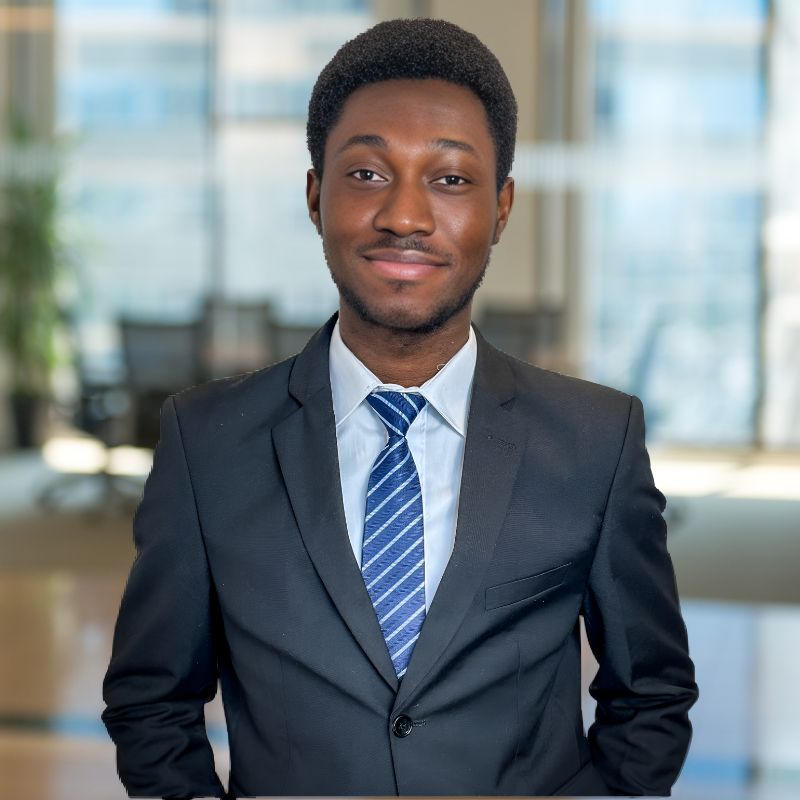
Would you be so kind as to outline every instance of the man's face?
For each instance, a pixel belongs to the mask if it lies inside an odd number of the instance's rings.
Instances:
[[[498,241],[513,203],[513,182],[510,178],[498,197],[495,176],[495,151],[483,105],[470,90],[438,79],[389,81],[362,87],[347,100],[341,117],[327,139],[322,182],[310,170],[307,191],[310,217],[322,235],[325,256],[343,301],[365,321],[396,330],[425,332],[438,328],[469,304],[488,262],[491,246]]]

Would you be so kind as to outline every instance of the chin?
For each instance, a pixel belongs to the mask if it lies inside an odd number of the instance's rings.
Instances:
[[[440,313],[436,311],[426,313],[417,308],[412,309],[404,308],[389,308],[385,307],[377,308],[367,308],[363,307],[353,308],[365,322],[384,328],[400,332],[417,333],[428,333],[440,328],[449,318],[442,319]]]
[[[341,300],[360,317],[362,321],[374,326],[393,331],[414,334],[430,333],[439,329],[464,307],[453,304],[444,304],[440,307],[423,308],[405,303],[401,304],[388,302],[384,304],[370,303],[353,293],[340,287]]]

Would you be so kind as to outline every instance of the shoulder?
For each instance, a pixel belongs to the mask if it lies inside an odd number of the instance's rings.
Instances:
[[[256,424],[272,427],[295,410],[299,406],[288,390],[289,380],[296,356],[269,367],[255,372],[204,383],[181,392],[172,398],[182,430],[186,428],[199,429],[219,428],[226,425],[239,427]]]
[[[591,453],[618,452],[625,438],[632,412],[641,408],[639,400],[615,389],[525,363],[484,343],[484,363],[493,363],[492,367],[484,371],[484,376],[506,377],[509,382],[508,399],[503,405],[515,419],[533,434],[589,458]],[[493,390],[484,377],[484,389]]]
[[[535,366],[503,354],[507,360],[514,376],[517,394],[520,403],[524,406],[529,404],[538,407],[544,404],[560,410],[563,415],[575,415],[579,417],[614,417],[622,414],[628,416],[633,398],[629,395],[609,387]]]
[[[615,417],[621,414],[627,416],[635,398],[616,389],[542,368],[520,360],[498,349],[479,336],[478,362],[476,368],[476,381],[490,391],[495,391],[502,396],[513,397],[513,408],[541,413],[548,409],[562,417],[574,416],[578,418]]]

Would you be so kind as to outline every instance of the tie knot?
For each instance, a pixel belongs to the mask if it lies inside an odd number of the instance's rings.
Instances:
[[[426,404],[425,398],[418,394],[411,394],[388,391],[372,392],[367,398],[368,401],[384,424],[390,436],[395,435],[406,436],[409,427]]]

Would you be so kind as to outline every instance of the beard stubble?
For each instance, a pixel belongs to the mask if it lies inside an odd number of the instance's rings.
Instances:
[[[340,298],[366,324],[398,332],[421,335],[430,334],[440,329],[471,303],[477,290],[483,282],[491,257],[491,247],[478,277],[458,296],[444,300],[424,320],[412,322],[400,319],[397,315],[390,312],[382,313],[380,309],[373,308],[363,296],[348,282],[337,277],[331,267],[331,262],[323,235],[323,251],[333,280],[339,292]],[[391,247],[403,250],[414,250],[420,252],[434,254],[433,250],[419,239],[403,240],[388,238],[370,246],[364,250],[379,247]]]

